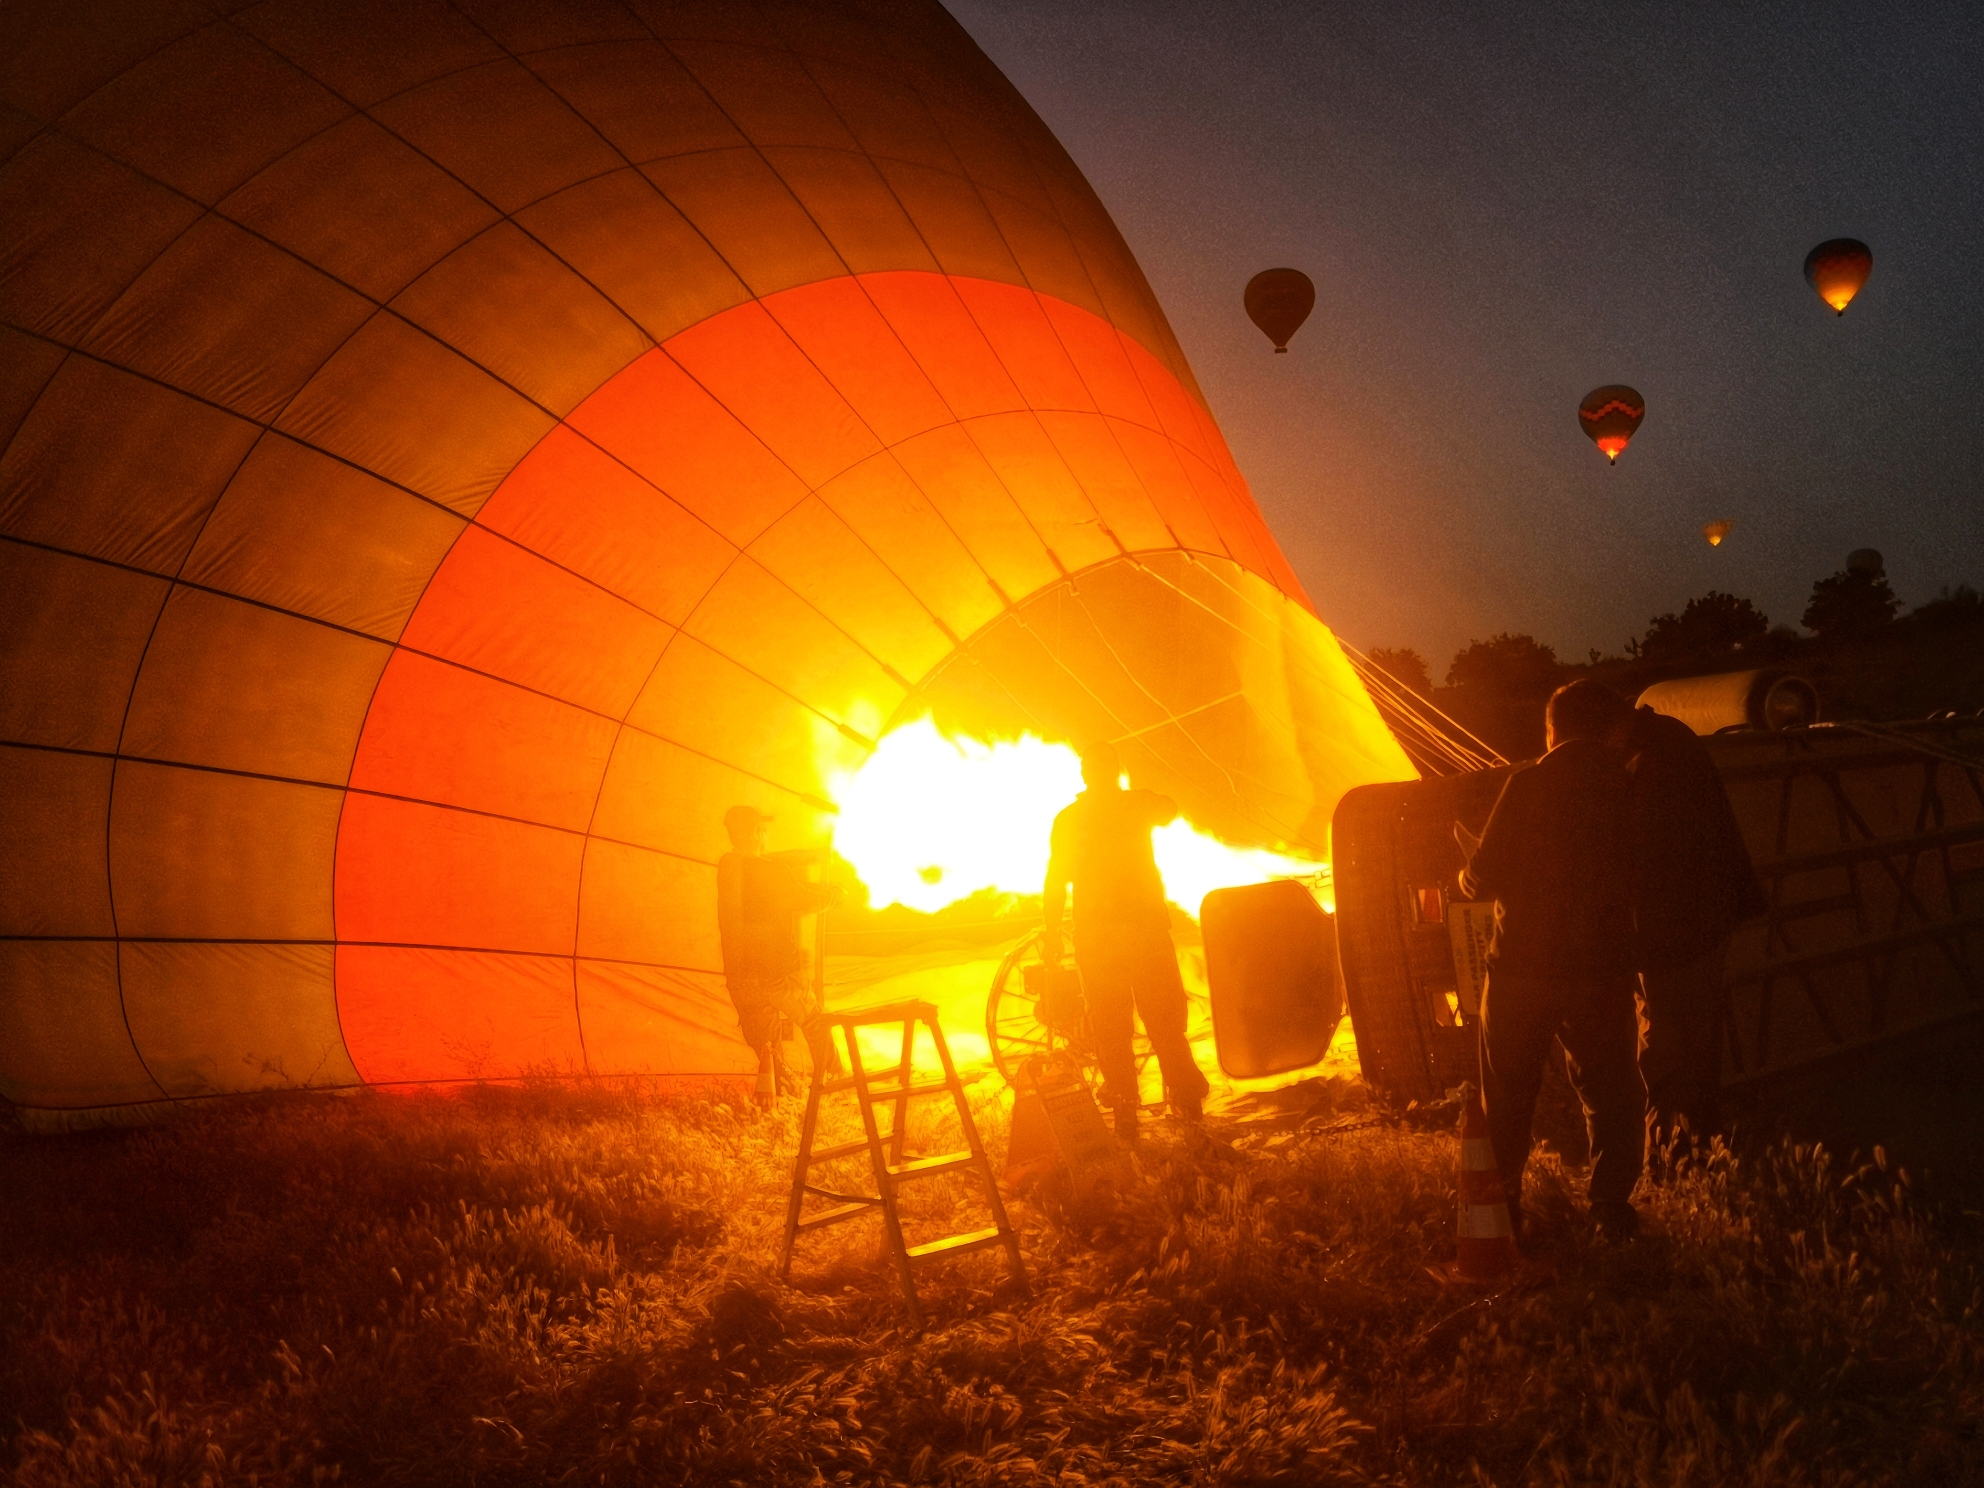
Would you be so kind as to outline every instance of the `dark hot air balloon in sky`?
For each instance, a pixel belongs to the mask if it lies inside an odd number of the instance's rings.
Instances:
[[[1249,318],[1272,340],[1276,353],[1286,353],[1288,341],[1309,317],[1315,302],[1314,285],[1306,274],[1291,268],[1273,268],[1258,273],[1247,284],[1242,298]]]
[[[1581,402],[1578,412],[1580,428],[1612,462],[1623,452],[1644,418],[1646,402],[1637,391],[1626,385],[1606,385],[1593,390]]]
[[[1849,238],[1837,238],[1821,243],[1808,254],[1804,264],[1804,274],[1812,289],[1840,316],[1864,286],[1871,272],[1873,260],[1870,249],[1862,242]]]
[[[1884,573],[1884,556],[1880,551],[1869,548],[1853,550],[1848,556],[1846,562],[1847,571],[1851,573],[1878,576]]]
[[[1705,523],[1701,530],[1704,537],[1711,547],[1718,547],[1731,531],[1735,524],[1733,520],[1722,519]]]

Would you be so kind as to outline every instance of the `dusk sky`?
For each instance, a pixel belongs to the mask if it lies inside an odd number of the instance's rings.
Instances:
[[[1812,582],[1861,545],[1879,548],[1906,603],[1984,576],[1984,6],[1477,6],[1394,3],[1348,6],[1171,0],[950,0],[951,9],[1057,132],[1140,257],[1264,511],[1325,619],[1357,645],[1413,645],[1441,677],[1458,646],[1501,629],[1531,632],[1569,659],[1618,650],[1654,616],[1714,587],[1751,598],[1777,623],[1798,623]],[[1279,357],[1240,308],[1246,279],[1279,264],[1303,269],[1317,282],[1318,308]],[[1876,257],[1871,282],[1841,320],[1803,282],[1805,252],[1836,235],[1864,239]],[[1588,389],[1619,381],[1646,396],[1646,422],[1614,469],[1580,433],[1574,410]],[[1713,551],[1698,530],[1717,517],[1738,525]]]

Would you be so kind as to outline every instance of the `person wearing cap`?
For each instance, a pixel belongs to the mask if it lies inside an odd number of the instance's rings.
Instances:
[[[1134,1140],[1141,1102],[1133,1046],[1134,1018],[1139,1014],[1159,1061],[1172,1109],[1188,1121],[1199,1121],[1208,1083],[1193,1057],[1187,1034],[1187,1003],[1170,930],[1170,912],[1152,848],[1151,831],[1179,814],[1172,799],[1148,790],[1121,788],[1121,760],[1113,745],[1095,741],[1080,751],[1085,790],[1055,818],[1044,895],[1044,957],[1050,966],[1061,963],[1064,903],[1072,888],[1074,956],[1080,972],[1104,1082],[1102,1101],[1114,1108],[1117,1133]]]
[[[718,926],[726,982],[744,1040],[758,1056],[756,1099],[766,1110],[775,1107],[782,1068],[777,1054],[781,1021],[789,1019],[803,1030],[816,1063],[831,1062],[831,1047],[817,1016],[821,1011],[807,972],[807,956],[799,935],[802,916],[830,906],[839,896],[836,888],[809,882],[804,871],[805,854],[766,855],[765,845],[770,816],[754,807],[739,804],[726,811],[724,822],[733,848],[718,861]]]

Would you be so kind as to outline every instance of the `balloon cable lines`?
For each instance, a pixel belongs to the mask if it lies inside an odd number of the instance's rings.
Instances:
[[[1510,762],[1490,746],[1339,636],[1337,641],[1364,682],[1377,708],[1413,761],[1437,774],[1461,773],[1506,765]]]

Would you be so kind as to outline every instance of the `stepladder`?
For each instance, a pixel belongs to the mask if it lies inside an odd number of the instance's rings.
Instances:
[[[996,1247],[1005,1249],[1012,1279],[1023,1292],[1028,1284],[1020,1249],[933,1003],[914,1000],[821,1015],[830,1032],[844,1047],[846,1072],[833,1070],[832,1061],[816,1062],[802,1121],[785,1226],[781,1277],[789,1277],[799,1236],[878,1212],[910,1316],[922,1321],[915,1274],[918,1262]],[[904,1184],[957,1171],[978,1177],[992,1221],[987,1227],[909,1244],[905,1238],[899,1198]],[[932,1155],[911,1155],[909,1129],[913,1101],[945,1095],[952,1099],[964,1147]],[[826,1100],[850,1092],[856,1101],[862,1136],[852,1140],[816,1147]],[[860,1029],[900,1025],[900,1056],[871,1070],[862,1053]],[[815,1169],[866,1156],[872,1193],[814,1179]],[[918,1026],[927,1029],[941,1073],[920,1079],[915,1066]]]

